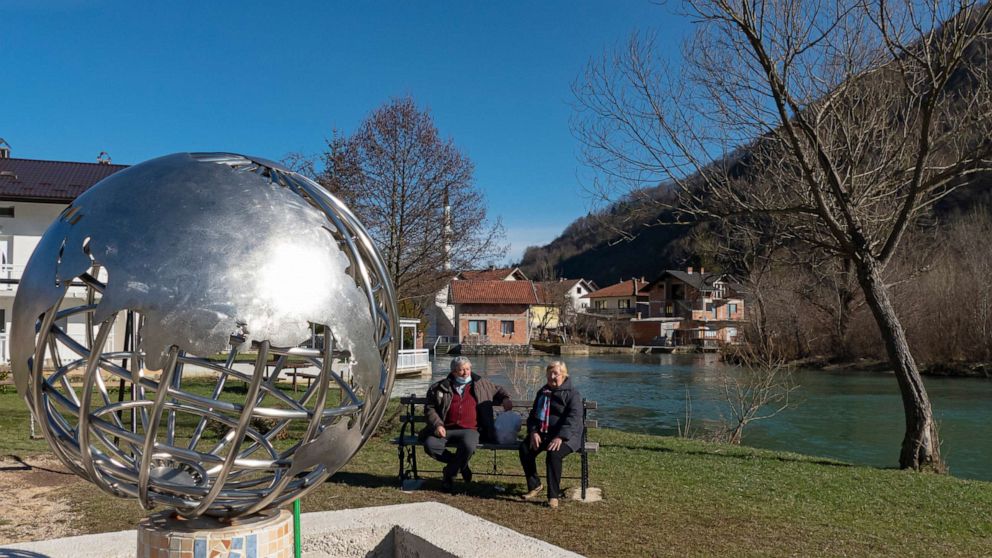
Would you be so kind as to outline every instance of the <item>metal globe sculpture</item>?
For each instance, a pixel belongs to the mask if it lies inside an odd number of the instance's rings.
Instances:
[[[76,199],[46,231],[25,269],[14,304],[11,349],[14,380],[55,453],[69,468],[113,495],[137,498],[145,509],[164,504],[185,516],[238,517],[281,505],[307,493],[346,463],[372,434],[383,414],[395,374],[397,327],[395,296],[382,261],[365,229],[345,206],[312,180],[265,160],[224,153],[180,153],[145,162],[108,177]],[[297,390],[283,381],[291,370],[307,375],[308,387]]]

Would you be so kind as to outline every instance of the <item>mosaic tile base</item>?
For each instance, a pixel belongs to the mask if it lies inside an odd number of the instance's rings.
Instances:
[[[228,524],[210,519],[200,519],[188,521],[176,518],[173,512],[165,512],[153,515],[142,521],[138,529],[138,544],[136,557],[141,558],[289,558],[293,557],[294,543],[291,513],[285,510],[278,510],[261,516]]]

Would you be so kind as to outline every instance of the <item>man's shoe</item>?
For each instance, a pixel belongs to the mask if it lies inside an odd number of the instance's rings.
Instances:
[[[524,494],[521,499],[527,500],[531,500],[535,498],[540,495],[543,490],[543,485],[539,484],[537,487]]]
[[[463,479],[467,483],[471,483],[473,476],[473,474],[469,466],[466,464],[461,470],[461,475]]]
[[[442,489],[446,492],[453,492],[453,485],[455,473],[449,466],[445,466],[442,472],[443,473],[442,484]]]
[[[559,507],[559,499],[557,498],[550,498],[548,501],[548,507],[552,509],[558,509]]]

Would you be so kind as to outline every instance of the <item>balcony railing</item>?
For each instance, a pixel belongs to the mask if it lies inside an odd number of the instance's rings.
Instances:
[[[24,269],[23,265],[2,264],[0,268],[0,290],[6,290],[10,291],[16,289],[17,282],[21,279]]]
[[[624,316],[635,315],[636,309],[632,308],[586,308],[585,311],[592,314],[607,316]]]
[[[436,336],[432,342],[428,339],[428,344],[430,344],[434,353],[436,354],[439,345],[445,346],[458,343],[457,337],[453,336]]]
[[[430,366],[429,349],[406,349],[398,351],[397,370],[416,368],[425,368]]]

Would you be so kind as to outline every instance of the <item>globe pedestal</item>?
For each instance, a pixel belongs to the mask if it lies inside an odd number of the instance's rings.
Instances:
[[[137,558],[291,558],[294,554],[294,539],[292,515],[289,511],[276,509],[229,521],[221,521],[208,517],[185,519],[178,517],[174,511],[166,511],[151,515],[140,522],[137,531]]]

